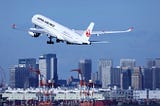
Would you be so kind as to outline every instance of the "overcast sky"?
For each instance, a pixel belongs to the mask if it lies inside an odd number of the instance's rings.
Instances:
[[[8,72],[8,68],[18,63],[18,59],[23,58],[38,58],[40,55],[48,53],[56,53],[58,60],[58,72],[59,78],[67,78],[74,74],[70,72],[70,70],[78,67],[78,63],[80,59],[92,59],[93,66],[92,69],[93,72],[97,71],[98,60],[101,58],[113,59],[114,66],[119,65],[119,60],[122,58],[135,58],[138,66],[141,65],[145,65],[146,58],[153,58],[160,57],[160,11],[160,0],[1,0],[0,7],[0,50],[0,66],[4,68]],[[38,38],[33,38],[25,31],[21,31],[13,30],[10,26],[14,23],[19,27],[23,29],[27,29],[33,26],[31,19],[33,15],[37,14],[41,14],[54,20],[61,24],[66,26],[72,29],[86,29],[91,21],[95,22],[94,30],[123,30],[128,28],[133,25],[134,31],[129,33],[121,34],[111,34],[103,35],[98,37],[94,35],[90,39],[97,40],[106,40],[112,42],[109,44],[95,44],[86,46],[68,45],[64,43],[49,45],[46,44],[47,38],[45,35]]]

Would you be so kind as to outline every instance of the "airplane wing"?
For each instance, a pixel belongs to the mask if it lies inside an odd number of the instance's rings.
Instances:
[[[29,28],[23,28],[19,27],[18,28],[16,24],[12,24],[12,29],[14,29],[22,31],[26,31],[36,33],[46,34],[44,33],[48,32],[44,29],[40,28],[31,28],[27,29]]]
[[[133,30],[133,27],[130,27],[130,28],[126,30],[112,31],[92,31],[91,34],[99,36],[99,35],[104,34],[117,33],[124,33],[129,32]],[[81,34],[85,31],[82,30],[72,30],[80,34]]]
[[[49,34],[47,30],[39,27],[31,28],[27,29],[29,28],[25,29],[23,29],[19,27],[16,26],[16,24],[12,24],[12,29],[14,29],[22,31],[29,32],[27,33],[33,37],[39,37],[41,35],[47,35],[49,39],[51,40],[47,41],[48,44],[53,44],[52,38],[56,36],[54,36]],[[50,36],[48,36],[48,35],[49,35]]]
[[[31,35],[33,37],[39,37],[41,35],[48,35],[48,31],[46,29],[38,28],[29,28],[28,32],[30,36]]]
[[[130,28],[126,30],[114,31],[92,31],[91,35],[92,34],[100,35],[103,34],[118,33],[124,33],[129,32],[133,30],[133,27],[130,27]]]

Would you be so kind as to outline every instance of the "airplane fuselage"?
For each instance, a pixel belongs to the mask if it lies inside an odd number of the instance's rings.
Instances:
[[[41,28],[46,30],[49,35],[58,39],[58,40],[67,41],[69,43],[73,43],[73,42],[77,44],[89,44],[91,43],[87,40],[82,38],[82,36],[74,31],[75,30],[72,30],[54,21],[44,16],[40,15],[34,15],[32,19],[32,23]]]

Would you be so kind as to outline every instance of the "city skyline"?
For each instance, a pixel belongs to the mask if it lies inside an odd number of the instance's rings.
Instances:
[[[101,60],[107,61],[106,60],[106,59],[111,61],[111,67],[115,68],[118,67],[124,67],[124,65],[129,67],[133,66],[131,67],[137,67],[152,68],[153,66],[156,67],[160,67],[159,60],[160,62],[160,58],[147,58],[145,62],[145,65],[139,65],[135,64],[137,63],[136,59],[130,58],[123,58],[119,60],[119,64],[117,65],[114,64],[115,61],[113,59],[103,58],[98,59],[95,65],[93,66],[92,60],[93,62],[94,60],[88,58],[84,59],[86,58],[82,59],[81,59],[75,63],[78,66],[74,67],[75,68],[80,68],[78,64],[80,64],[81,60],[82,62],[82,63],[86,61],[86,60],[90,60],[92,64],[91,65],[91,74],[92,74],[96,72],[98,72],[99,69],[99,65],[98,65]],[[70,72],[73,68],[72,68],[68,70],[69,74],[63,77],[58,77],[61,76],[61,72],[60,74],[59,69],[57,69],[57,73],[58,75],[57,77],[59,80],[63,79],[61,80],[67,80],[69,77],[73,76],[75,79],[77,76],[77,74],[76,73],[72,73]],[[51,54],[49,53],[46,54],[42,54],[36,57],[39,57],[37,58],[33,57],[29,57],[23,58],[18,59],[19,65],[23,65],[22,66],[24,65],[19,63],[24,63],[22,62],[26,59],[35,59],[36,63],[39,63],[40,60],[37,60],[48,54]],[[18,65],[14,64],[12,65],[10,65],[12,66],[7,68],[9,69],[11,69],[9,68],[14,67]],[[9,73],[6,78],[7,83],[8,83],[9,77],[8,77],[10,73]],[[56,59],[57,63],[56,63],[58,67],[59,62],[58,64],[58,56]],[[94,67],[98,67],[96,70],[92,68]],[[126,61],[130,61],[132,62],[125,63],[125,61],[128,62]],[[50,55],[55,55],[56,57],[56,54],[52,54]],[[34,64],[33,67],[35,67]],[[6,71],[5,74],[7,74]],[[28,67],[27,65],[26,67]]]
[[[122,89],[127,89],[131,86],[134,89],[155,89],[160,88],[159,85],[160,65],[160,58],[156,58],[151,60],[146,61],[146,65],[145,67],[141,66],[136,66],[136,60],[134,59],[121,59],[120,62],[120,66],[116,67],[113,66],[113,60],[111,59],[99,59],[99,63],[96,64],[99,66],[99,70],[96,72],[92,72],[92,61],[91,59],[87,59],[79,60],[78,65],[79,63],[79,67],[76,69],[80,69],[82,73],[82,78],[87,82],[91,79],[93,80],[92,81],[99,85],[102,85],[102,88],[106,88],[116,86]],[[59,79],[60,81],[69,79],[62,78],[58,79],[59,72],[57,76],[57,74],[58,70],[56,69],[57,65],[57,61],[58,59],[55,54],[44,54],[39,56],[38,60],[36,60],[40,63],[37,63],[35,58],[27,58],[19,59],[18,65],[13,65],[10,69],[10,81],[9,86],[12,87],[18,87],[22,88],[31,87],[37,87],[38,85],[38,77],[34,70],[39,70],[41,74],[40,75],[44,77],[40,79],[46,81],[46,84],[50,79],[50,81],[54,80],[54,83],[62,85],[59,83],[57,83]],[[79,79],[76,73],[76,76],[70,76],[74,79]],[[153,64],[147,64],[150,63],[152,60]],[[31,65],[33,69],[33,71],[32,72]],[[78,82],[80,81],[78,80],[74,80]],[[74,84],[78,84],[80,83],[76,83]],[[90,75],[92,74],[93,76]],[[19,80],[22,79],[24,80]],[[34,78],[34,83],[33,81]]]
[[[98,71],[97,63],[100,58],[108,58],[113,59],[114,65],[118,65],[121,58],[133,58],[137,60],[137,65],[145,65],[146,58],[155,58],[160,57],[160,49],[158,49],[160,44],[159,40],[160,38],[159,28],[160,24],[158,20],[160,19],[160,14],[158,14],[160,9],[160,1],[148,1],[144,0],[128,1],[129,0],[121,1],[113,1],[109,0],[93,1],[90,0],[86,1],[73,1],[75,0],[67,1],[60,0],[56,1],[31,1],[33,0],[22,1],[16,0],[12,1],[6,0],[1,2],[0,11],[1,12],[0,19],[0,46],[1,50],[0,57],[0,66],[3,67],[7,74],[9,74],[8,67],[9,67],[17,63],[18,58],[35,57],[41,55],[39,54],[53,53],[57,54],[58,59],[59,59],[57,67],[60,73],[59,78],[67,78],[71,75],[70,70],[78,67],[78,61],[82,59],[92,59],[93,68],[93,72]],[[44,15],[70,28],[85,29],[91,21],[95,22],[95,28],[92,30],[98,30],[102,29],[107,30],[122,30],[127,28],[133,26],[134,28],[133,32],[129,33],[121,34],[112,34],[104,35],[100,37],[95,36],[91,36],[91,40],[99,39],[100,40],[104,39],[110,42],[110,44],[97,44],[85,46],[81,46],[67,45],[62,43],[53,45],[46,45],[47,36],[42,36],[34,39],[28,35],[27,31],[23,31],[13,30],[11,27],[12,24],[16,24],[19,28],[28,30],[27,29],[32,26],[31,19],[33,15],[38,13]]]

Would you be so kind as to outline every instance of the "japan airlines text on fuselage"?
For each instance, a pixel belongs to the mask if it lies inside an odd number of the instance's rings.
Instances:
[[[68,43],[66,44],[84,44],[99,43],[97,42],[101,43],[103,42],[104,44],[104,41],[89,41],[90,36],[91,34],[95,34],[100,35],[98,34],[115,33],[120,33],[129,32],[133,29],[132,28],[126,29],[128,30],[120,31],[92,31],[95,23],[91,22],[87,29],[83,31],[84,30],[73,30],[66,27],[46,17],[42,15],[38,14],[32,17],[32,23],[35,24],[35,28],[30,28],[28,32],[29,32],[30,35],[34,37],[38,37],[41,34],[46,34],[48,36],[49,40],[49,41],[46,42],[49,44],[53,44],[52,38],[56,38],[56,42],[65,41]]]
[[[54,21],[41,15],[35,15],[34,17],[33,15],[32,21],[33,23],[43,29],[45,29],[47,34],[52,36],[60,40],[65,41],[72,43],[79,44],[90,44],[90,42],[86,39],[85,39],[73,30],[70,29],[66,27],[61,25]],[[90,23],[93,25],[94,25],[94,23]],[[35,29],[36,31],[36,28]]]

